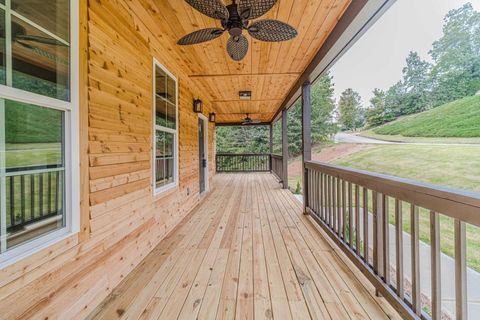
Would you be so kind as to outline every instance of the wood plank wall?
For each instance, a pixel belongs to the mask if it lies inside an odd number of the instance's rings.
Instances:
[[[130,272],[199,201],[197,114],[192,113],[192,99],[197,98],[204,100],[205,116],[211,110],[210,97],[187,77],[175,55],[170,54],[172,45],[162,40],[162,34],[167,33],[152,17],[152,8],[146,0],[80,0],[81,42],[81,83],[85,84],[81,89],[81,148],[82,152],[81,179],[82,201],[81,232],[0,271],[0,319],[83,319]],[[151,184],[152,174],[152,60],[153,56],[179,78],[179,188],[157,197],[153,197]],[[209,177],[214,175],[214,125],[209,123]]]

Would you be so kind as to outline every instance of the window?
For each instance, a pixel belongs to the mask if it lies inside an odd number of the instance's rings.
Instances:
[[[176,186],[178,183],[178,141],[177,108],[177,102],[178,90],[177,81],[165,68],[154,60],[154,150],[154,193],[156,194]]]
[[[77,51],[70,26],[76,25],[76,16],[72,15],[69,0],[0,0],[0,267],[52,243],[77,230],[73,212],[75,208],[72,204],[78,202],[78,194],[74,193],[72,181],[77,181],[78,155],[76,137],[78,130],[76,100],[75,79],[71,77],[77,65],[72,63],[72,53]]]

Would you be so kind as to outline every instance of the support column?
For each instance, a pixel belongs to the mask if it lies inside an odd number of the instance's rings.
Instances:
[[[308,196],[309,192],[308,188],[309,184],[308,177],[308,172],[305,166],[305,162],[311,160],[311,86],[310,82],[306,82],[302,87],[302,154],[303,176],[303,192],[304,214],[307,214],[306,206],[308,203]]]
[[[283,168],[282,173],[282,181],[283,189],[288,189],[288,138],[287,131],[288,133],[287,122],[287,110],[283,109],[285,110],[282,110],[282,164]]]
[[[269,153],[270,173],[274,172],[273,171],[273,167],[272,166],[273,162],[272,158],[273,150],[273,123],[270,123],[269,128]]]

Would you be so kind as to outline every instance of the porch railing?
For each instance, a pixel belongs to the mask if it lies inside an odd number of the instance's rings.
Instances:
[[[270,154],[216,154],[216,171],[219,172],[270,172]]]
[[[453,228],[455,272],[450,276],[455,277],[455,311],[457,319],[467,319],[467,308],[466,225],[480,226],[480,198],[478,194],[445,188],[425,183],[310,161],[305,163],[307,181],[307,192],[305,196],[306,210],[375,286],[379,294],[383,295],[406,318],[442,319],[442,312],[440,218],[449,217]],[[425,303],[420,290],[420,231],[419,216],[422,216],[423,226],[427,228],[430,241],[431,277],[423,285],[431,284],[431,300],[428,313],[423,308]],[[411,239],[411,248],[408,259],[411,265],[410,280],[406,275],[404,269],[404,236]],[[410,232],[406,234],[404,226],[404,214],[410,227]],[[395,247],[395,261],[390,261],[389,251]],[[395,245],[390,247],[390,232],[395,240]]]
[[[271,154],[271,169],[272,173],[274,173],[280,181],[283,181],[283,157],[280,155]]]
[[[6,197],[6,213],[7,211],[6,223],[7,231],[12,232],[23,228],[31,224],[63,214],[63,179],[64,169],[56,165],[51,168],[37,167],[14,168],[16,170],[7,171],[5,179]]]

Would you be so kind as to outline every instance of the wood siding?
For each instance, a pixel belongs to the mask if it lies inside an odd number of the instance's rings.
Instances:
[[[45,319],[82,319],[116,287],[190,210],[199,203],[198,150],[198,115],[192,112],[192,102],[195,97],[204,100],[204,114],[208,115],[212,106],[203,90],[194,83],[170,53],[171,48],[162,43],[162,35],[166,33],[148,12],[148,1],[132,0],[83,0],[80,7],[81,51],[80,65],[81,161],[81,229],[79,233],[0,271],[0,319],[32,318]],[[153,56],[179,79],[179,187],[156,197],[152,196],[152,62]],[[214,175],[214,125],[209,123],[209,178]]]

